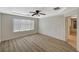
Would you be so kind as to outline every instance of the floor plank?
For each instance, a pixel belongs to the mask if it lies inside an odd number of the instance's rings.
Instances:
[[[51,37],[45,36],[47,35],[37,34],[33,34],[35,35],[31,35],[24,37],[18,38],[6,41],[0,43],[0,51],[3,52],[76,52],[76,49],[71,46],[65,42]]]

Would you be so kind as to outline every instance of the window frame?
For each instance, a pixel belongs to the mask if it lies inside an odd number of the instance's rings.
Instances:
[[[21,18],[23,19],[17,18],[13,18],[13,31],[14,33],[19,32],[24,32],[33,31],[35,28],[35,21],[31,19],[25,19]],[[33,29],[27,30],[21,31],[23,30],[16,30],[15,32],[14,25],[14,21],[15,19],[19,20],[23,20],[21,19],[26,20],[32,20],[33,22]]]

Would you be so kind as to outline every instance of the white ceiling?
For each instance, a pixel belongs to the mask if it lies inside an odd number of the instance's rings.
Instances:
[[[28,17],[32,17],[39,18],[51,16],[62,14],[66,13],[67,12],[78,8],[74,7],[61,7],[61,9],[59,10],[54,11],[56,10],[52,9],[56,7],[0,7],[0,11],[1,13],[5,13],[10,14],[23,16]],[[45,15],[41,15],[40,17],[36,16],[31,16],[32,14],[28,12],[34,11],[37,10],[41,10],[41,12],[47,14]]]

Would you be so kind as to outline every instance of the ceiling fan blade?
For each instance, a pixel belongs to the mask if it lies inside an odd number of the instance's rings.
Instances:
[[[41,13],[38,14],[45,15],[47,14]]]
[[[37,14],[35,13],[33,14],[31,15],[33,16]]]
[[[29,12],[32,13],[36,13],[34,12]]]

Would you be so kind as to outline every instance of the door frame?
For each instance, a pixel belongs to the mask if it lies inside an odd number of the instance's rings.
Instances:
[[[65,19],[65,40],[68,44],[67,40],[68,42],[68,34],[69,36],[68,31],[68,18],[72,16],[66,16]],[[77,28],[76,31],[76,36],[75,47],[77,50]],[[77,16],[76,15],[76,17],[77,17]],[[76,26],[77,26],[77,25],[76,24]]]
[[[1,29],[2,31],[1,25],[2,27],[1,15],[0,13],[0,42],[1,44],[2,36],[2,32]]]
[[[68,18],[70,17],[65,17],[65,39],[66,43],[68,39]]]

